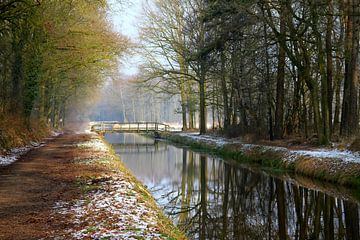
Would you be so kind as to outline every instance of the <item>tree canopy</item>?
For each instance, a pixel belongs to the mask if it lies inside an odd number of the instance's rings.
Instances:
[[[78,101],[91,96],[93,90],[97,88],[111,71],[117,68],[118,59],[128,50],[129,43],[127,39],[113,31],[107,19],[107,1],[67,0],[51,0],[47,1],[31,0],[6,0],[0,2],[0,26],[1,30],[0,53],[0,96],[0,112],[2,116],[12,114],[28,120],[34,119],[49,122],[54,126],[64,122],[68,109]]]
[[[189,118],[183,117],[183,121],[190,121],[194,108],[199,113],[200,133],[206,132],[206,117],[211,117],[213,129],[219,128],[229,135],[254,134],[261,138],[280,139],[286,136],[299,135],[305,137],[316,136],[320,143],[327,143],[336,136],[352,137],[358,133],[359,123],[359,63],[360,5],[358,0],[333,0],[315,1],[309,0],[293,1],[289,0],[281,1],[231,1],[219,0],[215,1],[193,0],[167,1],[157,0],[147,8],[143,31],[143,45],[147,61],[144,65],[143,81],[151,88],[163,92],[169,92],[169,85],[172,93],[181,95],[183,115],[189,114]],[[195,101],[188,101],[195,94]],[[159,62],[159,55],[163,60]]]

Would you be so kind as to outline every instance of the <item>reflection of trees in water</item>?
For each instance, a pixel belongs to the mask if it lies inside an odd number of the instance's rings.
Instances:
[[[172,216],[180,227],[184,229],[191,239],[321,239],[359,239],[359,223],[358,204],[334,198],[323,193],[297,186],[287,182],[245,169],[239,169],[216,159],[200,156],[184,149],[182,163],[182,178],[179,186],[174,186],[174,191],[165,196],[168,203],[165,207],[166,212]]]

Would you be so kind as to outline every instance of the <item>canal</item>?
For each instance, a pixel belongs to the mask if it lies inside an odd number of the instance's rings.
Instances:
[[[192,151],[188,148],[178,147],[166,142],[160,141],[134,134],[111,133],[105,135],[105,139],[110,143],[127,167],[131,169],[135,176],[145,184],[169,218],[192,239],[359,239],[359,204],[357,191],[315,181],[299,176],[292,176],[285,173],[265,170],[241,164],[212,155]]]

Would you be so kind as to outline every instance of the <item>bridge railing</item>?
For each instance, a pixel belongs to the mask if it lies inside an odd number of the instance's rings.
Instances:
[[[166,132],[170,130],[170,126],[166,124],[162,123],[154,122],[132,122],[128,123],[112,122],[98,122],[100,123],[95,123],[91,126],[91,130],[97,132],[117,131],[120,132],[142,132],[155,131]]]

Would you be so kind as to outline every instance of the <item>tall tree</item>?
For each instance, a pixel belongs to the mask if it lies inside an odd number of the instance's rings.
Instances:
[[[344,0],[344,4],[345,24],[345,66],[344,87],[343,100],[342,112],[341,127],[341,134],[345,136],[352,136],[357,134],[359,125],[358,93],[359,89],[359,72],[358,65],[359,45],[360,23],[360,6],[360,2],[357,0]]]
[[[280,3],[280,12],[279,10],[280,18],[280,29],[278,37],[279,41],[278,47],[279,49],[278,55],[277,78],[276,96],[275,115],[275,120],[274,137],[278,139],[283,138],[284,116],[284,104],[285,94],[284,90],[285,78],[285,60],[286,55],[285,51],[286,41],[286,6],[284,3]]]

